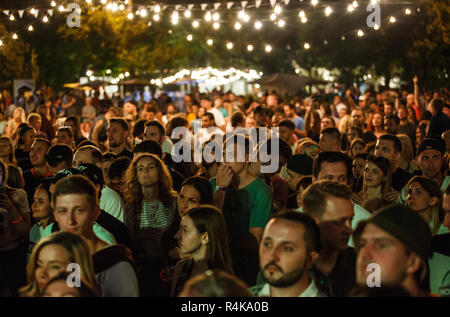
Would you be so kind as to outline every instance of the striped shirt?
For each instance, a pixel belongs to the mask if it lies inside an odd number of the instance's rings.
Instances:
[[[142,211],[138,216],[138,221],[137,225],[139,229],[135,239],[136,246],[138,250],[138,254],[143,254],[158,257],[162,256],[161,244],[164,234],[171,225],[175,215],[173,209],[165,207],[161,201],[155,200],[156,201],[148,202],[144,201],[142,207]]]

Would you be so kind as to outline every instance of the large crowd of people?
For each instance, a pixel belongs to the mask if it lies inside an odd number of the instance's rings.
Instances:
[[[305,97],[285,98],[272,91],[258,96],[236,96],[233,92],[185,93],[183,102],[174,102],[165,93],[147,102],[140,98],[100,95],[98,91],[88,95],[70,90],[56,95],[46,88],[18,96],[14,101],[3,93],[0,105],[0,297],[74,296],[79,297],[143,297],[208,296],[235,297],[450,296],[450,179],[449,168],[450,138],[450,91],[444,88],[435,92],[419,88],[418,78],[414,78],[414,92],[402,89],[360,92],[356,87],[331,96],[318,92]],[[267,154],[276,163],[271,170],[263,154]]]

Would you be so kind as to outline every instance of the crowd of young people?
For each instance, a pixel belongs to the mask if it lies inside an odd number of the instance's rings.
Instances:
[[[420,94],[415,78],[415,92],[387,90],[383,92],[348,90],[341,96],[315,94],[305,98],[282,98],[273,92],[257,97],[236,96],[232,93],[186,94],[182,103],[174,103],[165,95],[150,102],[92,97],[77,99],[69,93],[62,98],[49,95],[36,96],[35,108],[0,100],[6,120],[0,139],[0,296],[42,296],[111,297],[228,296],[300,297],[347,296],[450,296],[450,183],[449,166],[450,136],[450,95],[448,89]],[[269,169],[263,154],[276,158],[274,168]],[[75,271],[80,282],[75,288],[68,285]],[[200,159],[196,158],[195,149],[200,149]]]

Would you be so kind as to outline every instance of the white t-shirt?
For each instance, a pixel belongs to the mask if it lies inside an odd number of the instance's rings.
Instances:
[[[124,204],[122,199],[119,194],[108,186],[103,186],[100,202],[100,208],[116,218],[122,222],[124,222]]]
[[[224,118],[222,113],[218,109],[214,108],[211,108],[211,109],[206,112],[208,112],[212,113],[214,115],[215,121],[217,127],[221,127],[227,124]]]

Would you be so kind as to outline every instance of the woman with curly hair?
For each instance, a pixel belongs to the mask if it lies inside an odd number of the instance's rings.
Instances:
[[[126,216],[125,223],[130,233],[133,245],[133,249],[136,261],[141,270],[139,279],[143,296],[167,296],[169,291],[168,285],[163,284],[160,277],[161,270],[168,262],[169,243],[171,239],[168,235],[172,228],[179,223],[179,217],[176,206],[176,198],[177,194],[173,189],[171,174],[163,161],[153,154],[143,154],[134,158],[126,172],[124,196],[126,204]]]
[[[383,126],[383,114],[380,112],[375,112],[370,115],[368,122],[367,128],[369,132],[371,132],[378,138],[383,134],[385,134],[385,130]]]

